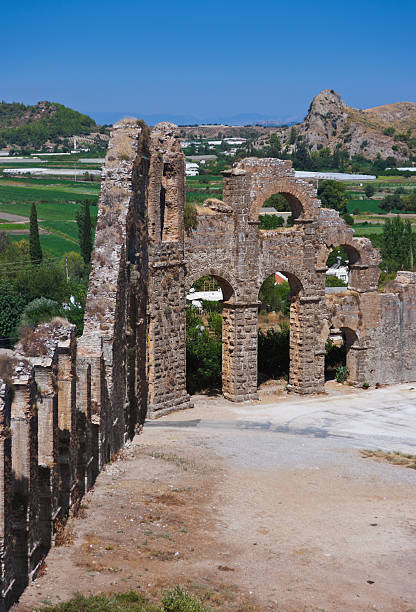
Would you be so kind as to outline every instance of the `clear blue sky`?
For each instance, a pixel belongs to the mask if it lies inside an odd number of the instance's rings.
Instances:
[[[277,117],[304,116],[313,96],[324,88],[336,89],[349,105],[363,108],[398,101],[416,101],[416,46],[415,42],[416,0],[403,0],[395,5],[391,0],[321,0],[275,1],[217,0],[198,1],[68,0],[6,0],[1,11],[0,99],[33,103],[43,99],[54,100],[85,112],[112,112],[143,114],[165,113],[197,116],[201,118],[248,113],[257,113]]]

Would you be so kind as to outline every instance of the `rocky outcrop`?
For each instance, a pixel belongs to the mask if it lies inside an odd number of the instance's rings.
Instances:
[[[296,125],[297,139],[303,141],[309,150],[317,150],[327,147],[333,152],[337,148],[348,151],[349,155],[361,154],[370,159],[375,159],[379,154],[383,159],[390,156],[402,161],[407,160],[411,154],[416,154],[416,103],[408,102],[399,103],[362,110],[357,109],[347,106],[338,93],[333,90],[324,90],[313,99],[304,121]],[[283,142],[288,141],[291,127],[277,130]]]

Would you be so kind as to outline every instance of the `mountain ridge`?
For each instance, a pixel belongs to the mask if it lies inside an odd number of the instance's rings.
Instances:
[[[304,121],[295,125],[297,136],[297,142],[303,142],[310,151],[322,148],[328,148],[333,152],[337,149],[347,150],[350,156],[360,154],[369,159],[374,159],[379,155],[383,158],[394,157],[398,160],[403,161],[416,154],[416,102],[399,102],[361,110],[348,106],[337,92],[331,89],[322,91],[313,98]],[[290,129],[276,130],[284,141],[289,140]]]

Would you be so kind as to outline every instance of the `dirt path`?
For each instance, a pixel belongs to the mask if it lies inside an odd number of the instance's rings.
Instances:
[[[5,221],[12,223],[29,223],[30,219],[27,217],[10,213],[8,213],[1,211],[0,214],[0,218],[4,220]]]
[[[376,398],[365,393],[343,394],[329,398],[316,399],[292,401],[292,416],[288,417],[288,401],[274,404],[233,405],[218,398],[198,398],[196,407],[146,424],[143,434],[135,438],[122,459],[108,466],[98,479],[94,490],[87,495],[81,517],[72,520],[75,539],[71,546],[53,549],[48,557],[46,573],[28,589],[15,609],[21,612],[35,609],[42,603],[65,600],[78,590],[84,593],[135,588],[155,597],[168,588],[179,583],[200,594],[210,605],[219,610],[346,611],[378,610],[400,612],[416,611],[416,471],[363,458],[358,450],[362,443],[361,435],[367,436],[365,447],[375,447],[382,428],[384,446],[396,445],[396,425],[408,445],[416,442],[411,420],[407,431],[401,420],[408,409],[415,411],[412,394],[407,401],[406,389],[381,390]],[[296,426],[309,418],[319,422],[319,427]],[[353,433],[361,404],[363,426]],[[352,402],[350,422],[345,416],[348,400]],[[397,397],[397,412],[390,407],[391,397]],[[380,424],[380,410],[386,410],[385,425]],[[372,401],[377,409],[371,422]]]

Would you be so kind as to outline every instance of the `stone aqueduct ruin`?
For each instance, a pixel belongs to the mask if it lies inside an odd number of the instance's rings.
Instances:
[[[379,254],[365,238],[354,238],[353,232],[333,210],[322,209],[312,186],[295,178],[290,162],[273,159],[244,159],[224,174],[223,201],[213,201],[199,211],[197,229],[184,231],[185,163],[175,126],[163,122],[151,131],[141,122],[130,118],[114,126],[104,167],[83,337],[76,339],[73,326],[60,319],[41,326],[0,363],[0,535],[1,609],[7,609],[30,581],[59,532],[71,507],[75,510],[102,467],[147,418],[192,405],[185,386],[185,316],[187,291],[197,279],[206,274],[214,276],[223,290],[223,394],[232,402],[257,398],[257,336],[258,292],[265,278],[278,270],[288,277],[291,289],[290,332],[290,389],[305,394],[323,391],[325,345],[330,329],[344,330],[347,343],[347,363],[352,384],[384,384],[416,380],[416,274],[401,271],[385,293],[377,292]],[[284,193],[292,208],[294,227],[260,232],[257,219],[262,203],[273,193]],[[349,255],[351,266],[349,291],[325,296],[326,259],[332,247],[343,245]]]

